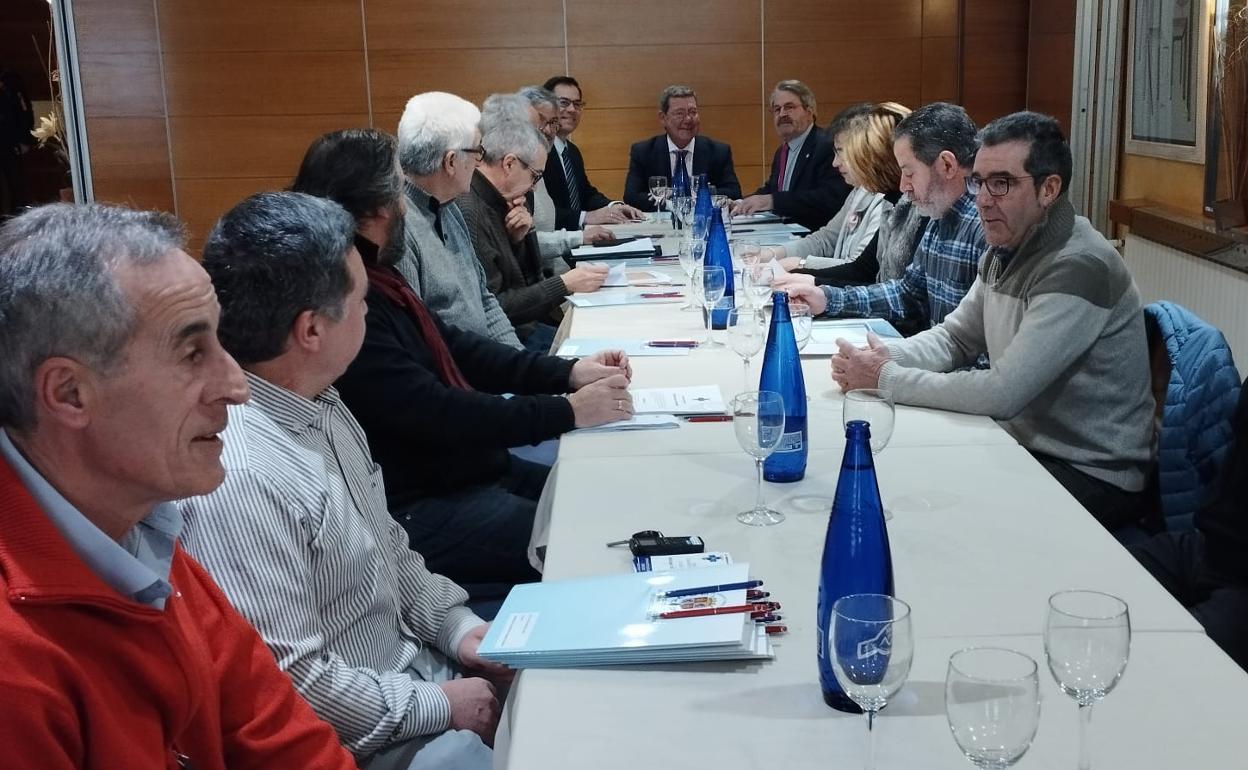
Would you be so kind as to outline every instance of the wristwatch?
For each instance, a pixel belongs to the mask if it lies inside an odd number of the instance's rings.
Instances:
[[[797,269],[804,269],[808,260],[809,254],[800,258],[797,263]]]

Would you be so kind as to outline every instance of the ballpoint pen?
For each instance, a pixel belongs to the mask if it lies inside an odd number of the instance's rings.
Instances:
[[[693,340],[652,340],[645,343],[647,347],[662,348],[694,348],[698,347],[699,343]]]
[[[724,614],[749,613],[771,609],[764,604],[747,604],[738,605],[669,611],[660,613],[656,616],[661,619],[676,619],[693,617],[710,616]]]
[[[697,595],[707,593],[714,593],[745,589],[753,589],[763,585],[763,580],[750,580],[746,581],[673,590],[660,592],[662,597],[668,598]]]
[[[724,422],[733,421],[733,415],[721,414],[715,414],[713,415],[690,415],[683,418],[686,422],[697,423]]]
[[[641,293],[640,297],[644,299],[667,298],[679,298],[684,296],[681,292],[666,292],[662,293]]]

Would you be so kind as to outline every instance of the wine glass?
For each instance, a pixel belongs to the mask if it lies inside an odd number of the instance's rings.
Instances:
[[[766,265],[757,264],[743,269],[743,282],[747,297],[759,308],[770,307],[769,301],[772,297],[774,280],[774,272]]]
[[[669,185],[667,177],[663,176],[652,176],[648,178],[650,198],[655,202],[656,208],[656,212],[661,212],[665,201],[669,193]]]
[[[686,194],[681,196],[675,197],[671,200],[671,205],[676,217],[676,221],[679,227],[688,229],[688,222],[692,208],[692,198]]]
[[[763,314],[756,308],[746,306],[731,309],[728,314],[729,342],[732,349],[744,360],[744,391],[750,391],[749,363],[751,358],[761,350],[766,339],[767,329]]]
[[[726,275],[723,267],[718,265],[707,266],[701,264],[695,268],[692,278],[695,297],[704,308],[706,328],[706,340],[698,345],[706,348],[721,347],[722,343],[715,342],[711,337],[712,319],[712,311],[723,297],[726,290]]]
[[[809,306],[801,302],[790,302],[789,307],[790,317],[795,337],[796,345],[799,351],[803,350],[809,341],[813,328],[813,320]]]
[[[763,462],[777,447],[783,435],[785,420],[783,400],[780,394],[772,391],[747,391],[738,395],[731,401],[734,428],[739,445],[755,460],[757,479],[755,508],[737,514],[738,521],[749,526],[768,526],[780,523],[786,518],[782,513],[766,507],[763,496]]]
[[[870,425],[870,447],[874,456],[882,452],[889,442],[893,431],[895,418],[895,404],[891,391],[884,389],[855,389],[844,394],[842,422],[845,427],[851,420],[864,420]]]
[[[1091,770],[1089,735],[1092,706],[1107,695],[1115,686],[1124,672],[1129,654],[1131,632],[1128,607],[1121,599],[1105,593],[1075,590],[1056,593],[1050,596],[1044,634],[1045,650],[1050,671],[1063,692],[1074,699],[1078,705],[1080,726],[1078,770]]]
[[[706,241],[708,237],[711,223],[710,217],[718,214],[714,209],[710,216],[700,218],[696,216],[696,205],[691,209],[690,218],[690,226],[693,238],[696,240]]]
[[[744,267],[753,269],[759,265],[761,253],[762,249],[757,239],[747,238],[735,238],[732,243],[732,249],[734,258],[740,262]]]
[[[692,276],[695,268],[702,263],[704,254],[705,244],[686,237],[681,241],[678,253],[680,266],[686,277],[687,287],[687,295],[686,302],[680,309],[684,311],[693,311],[701,309],[694,302],[694,292],[692,284]]]
[[[830,648],[834,676],[846,695],[866,713],[868,734],[865,768],[871,770],[875,768],[875,716],[899,690],[908,676],[913,656],[913,639],[910,620],[910,608],[905,602],[883,594],[853,594],[838,599],[833,606]]]
[[[964,649],[951,655],[946,676],[945,699],[947,719],[955,741],[963,753],[976,767],[986,770],[1002,770],[1015,764],[1028,750],[1036,734],[1040,712],[1039,686],[1036,661],[1026,655],[1009,649],[985,647]]]

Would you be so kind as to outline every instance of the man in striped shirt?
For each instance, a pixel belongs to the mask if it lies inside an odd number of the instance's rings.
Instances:
[[[910,331],[921,331],[939,323],[960,304],[976,277],[979,260],[988,247],[973,196],[966,192],[964,181],[974,162],[976,151],[976,126],[962,107],[946,103],[933,103],[916,110],[898,124],[894,132],[894,150],[902,172],[900,186],[922,215],[931,218],[906,272],[899,278],[871,285],[846,287],[816,286],[797,276],[782,283],[790,294],[808,303],[815,315],[870,317],[882,317]]]
[[[212,574],[236,608],[255,625],[280,666],[364,768],[489,768],[499,708],[492,680],[508,681],[511,671],[476,656],[488,625],[464,605],[468,595],[449,579],[429,572],[420,554],[409,549],[408,535],[388,514],[380,469],[372,460],[364,433],[331,385],[357,354],[363,339],[367,277],[353,239],[357,223],[339,204],[322,198],[286,192],[258,194],[240,203],[215,226],[204,249],[204,263],[221,301],[220,341],[245,369],[252,396],[248,403],[231,407],[224,443],[225,482],[213,493],[179,502],[187,523],[184,545]],[[478,671],[479,677],[453,678],[455,668]]]

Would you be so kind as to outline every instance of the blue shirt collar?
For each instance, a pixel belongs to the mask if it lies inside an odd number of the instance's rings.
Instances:
[[[72,549],[99,578],[123,596],[158,609],[163,609],[166,598],[172,594],[172,587],[168,580],[176,541],[183,527],[183,518],[178,508],[170,502],[162,503],[125,535],[119,544],[92,523],[54,488],[22,455],[4,430],[0,428],[0,455],[11,467],[31,495]]]

